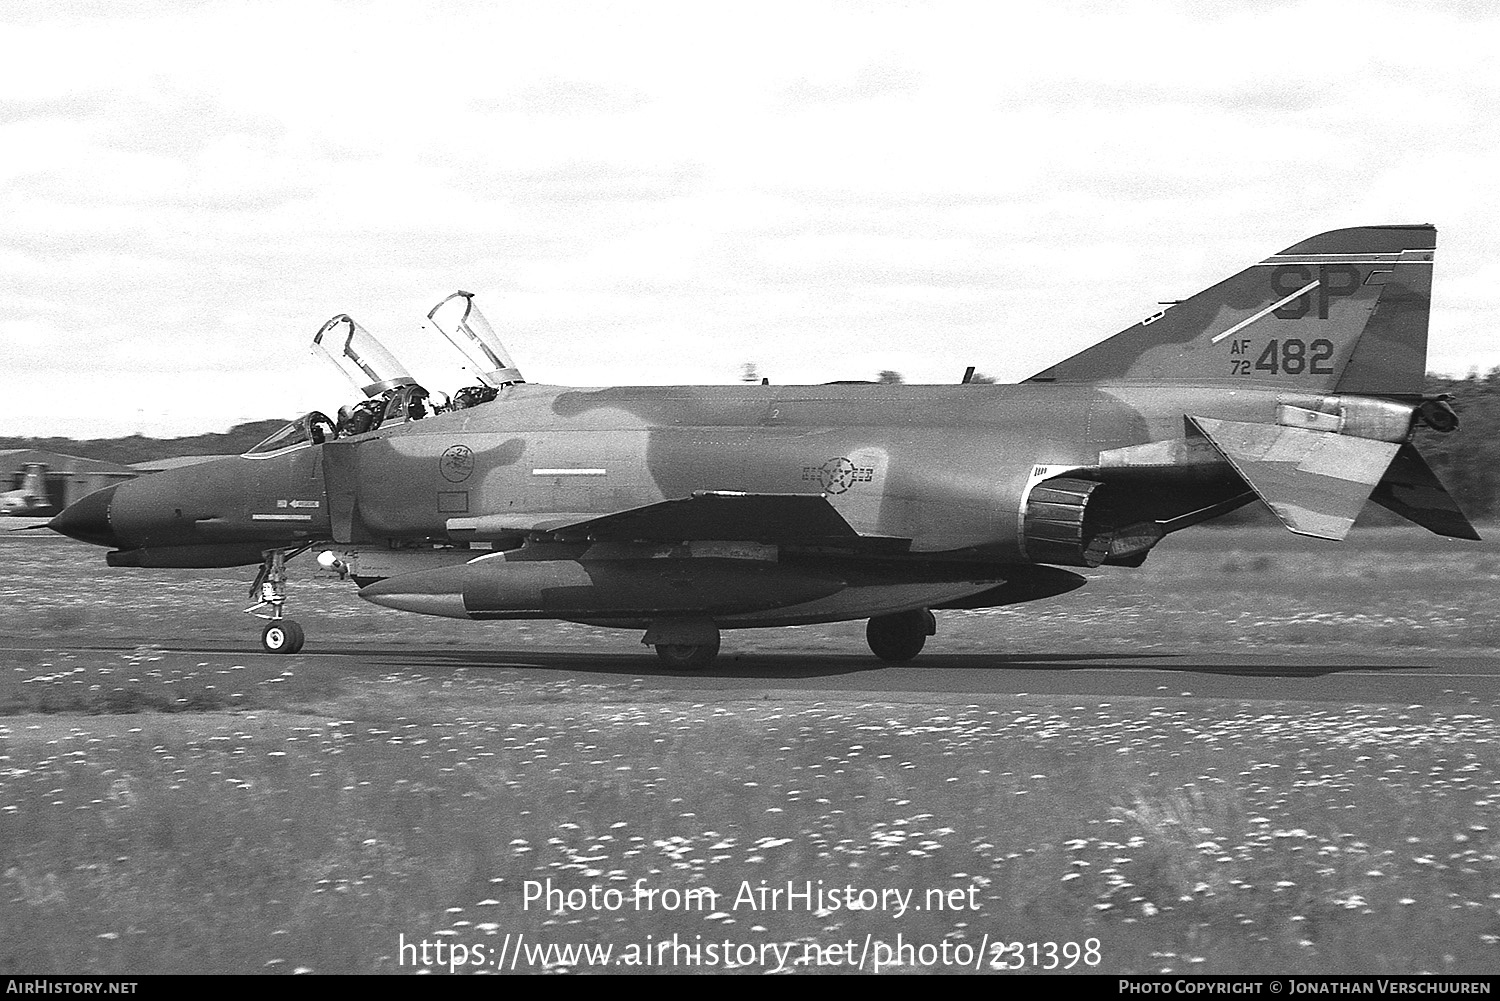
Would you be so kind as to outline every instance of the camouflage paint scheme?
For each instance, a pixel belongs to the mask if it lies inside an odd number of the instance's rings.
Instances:
[[[133,481],[85,498],[52,521],[56,530],[112,548],[113,565],[190,566],[260,564],[269,552],[329,542],[368,600],[404,610],[472,618],[561,618],[648,629],[645,643],[716,649],[720,629],[871,617],[871,645],[883,656],[917,647],[932,628],[930,609],[1006,604],[1064,593],[1085,580],[1056,566],[1139,565],[1161,537],[1260,498],[1296,533],[1341,539],[1369,497],[1441,535],[1478,537],[1409,441],[1418,420],[1440,425],[1452,412],[1422,395],[1435,230],[1428,225],[1341,229],[1303,241],[1017,385],[883,385],[653,387],[584,389],[512,384],[494,402],[322,443],[307,442]],[[905,642],[877,642],[882,627]]]

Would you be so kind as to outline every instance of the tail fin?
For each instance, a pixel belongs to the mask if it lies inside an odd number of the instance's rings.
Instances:
[[[1029,379],[1033,382],[1093,383],[1123,381],[1169,382],[1253,387],[1282,386],[1310,392],[1416,396],[1423,391],[1435,232],[1432,225],[1358,227],[1333,231],[1307,239],[1157,314]]]

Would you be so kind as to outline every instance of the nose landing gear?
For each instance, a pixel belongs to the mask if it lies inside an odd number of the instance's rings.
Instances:
[[[269,621],[262,631],[261,642],[264,650],[273,653],[296,653],[301,649],[305,640],[305,634],[299,623],[289,618]]]
[[[265,559],[249,592],[250,597],[259,599],[256,604],[244,610],[249,614],[269,620],[261,632],[262,648],[268,653],[295,654],[301,650],[305,641],[305,633],[300,624],[285,617],[287,575],[285,568],[286,561],[306,550],[311,543],[289,550],[268,550],[263,554]],[[270,615],[264,614],[260,609],[270,607]]]

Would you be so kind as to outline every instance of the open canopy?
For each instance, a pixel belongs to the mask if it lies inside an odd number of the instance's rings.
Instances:
[[[392,389],[415,384],[415,380],[387,349],[364,328],[346,314],[339,314],[328,320],[313,338],[313,350],[326,356],[366,397],[374,398]]]
[[[525,381],[491,326],[473,302],[473,293],[458,291],[446,298],[429,312],[428,319],[464,356],[469,366],[483,383],[495,388]]]

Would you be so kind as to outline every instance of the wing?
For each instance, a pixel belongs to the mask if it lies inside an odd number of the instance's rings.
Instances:
[[[859,534],[821,494],[763,494],[701,490],[688,498],[674,499],[611,514],[557,513],[522,515],[489,515],[447,520],[448,534],[458,541],[544,533],[565,541],[626,541],[675,542],[712,540],[838,547],[883,554],[907,550],[911,540]]]

